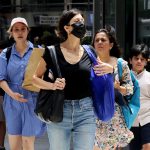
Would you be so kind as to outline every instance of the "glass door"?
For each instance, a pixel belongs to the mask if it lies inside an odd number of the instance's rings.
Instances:
[[[141,42],[146,43],[149,47],[150,45],[150,0],[138,0],[137,11],[137,17],[138,15],[137,20],[137,43]]]

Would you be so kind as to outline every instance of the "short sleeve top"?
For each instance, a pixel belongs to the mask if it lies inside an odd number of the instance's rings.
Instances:
[[[10,88],[15,92],[17,92],[24,95],[24,98],[28,99],[32,99],[32,96],[33,92],[26,90],[22,88],[22,84],[24,79],[25,70],[28,63],[28,61],[32,52],[33,48],[33,44],[29,41],[28,42],[28,46],[24,55],[22,56],[18,53],[16,49],[15,44],[13,44],[11,49],[11,53],[8,63],[6,56],[7,48],[2,51],[0,55],[0,81],[5,80],[6,80]],[[11,97],[9,97],[6,93],[5,99],[9,98],[11,99]]]
[[[83,56],[81,57],[80,61],[75,64],[71,64],[66,61],[64,57],[62,51],[61,53],[60,45],[56,45],[55,47],[56,49],[56,53],[58,60],[58,64],[59,64],[62,76],[66,81],[66,85],[64,90],[65,92],[65,99],[68,100],[78,100],[87,97],[91,97],[90,77],[90,72],[92,65],[92,63],[86,51],[84,50]],[[53,68],[52,63],[52,61],[48,50],[45,50],[45,54],[43,55],[43,59],[44,59],[47,65],[47,70]]]

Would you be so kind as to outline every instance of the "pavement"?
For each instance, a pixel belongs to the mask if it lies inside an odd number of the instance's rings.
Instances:
[[[47,134],[46,133],[41,137],[36,139],[35,142],[35,150],[49,150],[49,144]],[[8,139],[7,135],[6,134],[5,145],[6,150],[11,150],[9,148]]]
[[[36,139],[35,142],[35,150],[49,150],[49,145],[47,133],[46,133],[41,137]],[[6,134],[5,145],[6,150],[11,150],[9,148],[8,139],[7,135]],[[129,148],[127,147],[125,148],[121,149],[123,150],[129,150]],[[74,150],[72,148],[69,150]]]

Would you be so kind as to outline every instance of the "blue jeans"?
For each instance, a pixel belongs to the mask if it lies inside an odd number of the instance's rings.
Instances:
[[[59,123],[52,123],[47,124],[47,128],[48,136],[50,144],[50,150],[70,150],[70,145],[71,137],[73,140],[73,150],[92,150],[93,148],[95,136],[96,124],[95,117],[96,119],[94,112],[92,99],[88,97],[78,100],[65,100],[64,104],[63,121]]]

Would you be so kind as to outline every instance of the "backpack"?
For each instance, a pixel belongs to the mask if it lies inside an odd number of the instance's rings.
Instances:
[[[91,72],[90,79],[92,94],[93,104],[96,116],[101,120],[107,122],[105,121],[109,121],[114,115],[115,108],[114,104],[115,102],[114,93],[113,76],[112,74],[106,74],[101,76],[97,76],[94,71],[92,67],[91,69]],[[91,47],[87,45],[83,45],[84,48],[88,54],[93,64],[93,65],[97,65],[97,59],[93,52]]]
[[[132,71],[130,71],[130,75],[133,83],[133,93],[132,95],[124,96],[122,97],[122,101],[124,97],[125,101],[127,102],[123,104],[125,105],[120,105],[122,110],[123,115],[125,120],[125,122],[128,128],[130,129],[133,124],[135,119],[136,119],[137,116],[140,108],[140,89],[138,81],[134,75]],[[122,71],[123,73],[122,64],[123,59],[119,57],[117,65],[118,67],[119,81],[121,81],[122,77]]]
[[[6,52],[7,64],[8,64],[10,58],[11,52],[12,47],[10,47],[12,46],[8,47]],[[0,96],[4,96],[5,94],[4,90],[1,88],[0,89]]]

